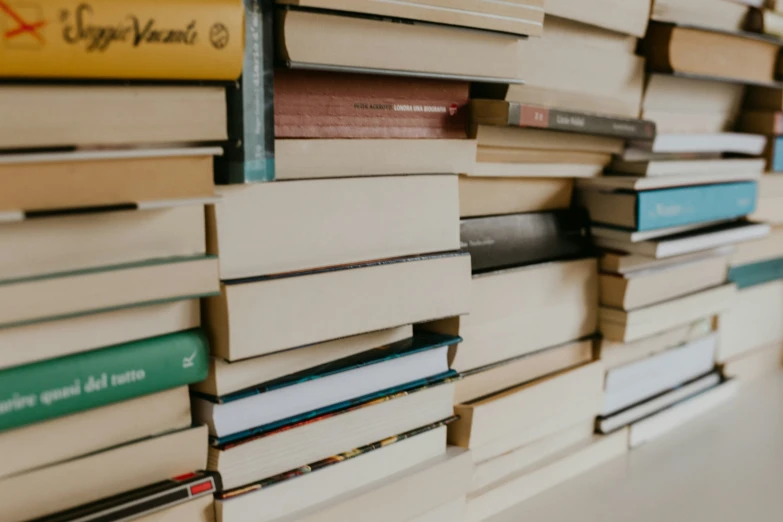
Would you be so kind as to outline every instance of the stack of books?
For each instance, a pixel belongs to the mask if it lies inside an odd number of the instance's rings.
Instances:
[[[194,5],[186,12],[148,1],[136,2],[133,11],[114,1],[84,3],[63,1],[34,4],[13,1],[3,6],[0,78],[11,81],[0,86],[0,217],[0,303],[0,447],[4,448],[0,468],[0,501],[3,521],[44,520],[208,520],[216,485],[214,478],[201,472],[207,466],[207,428],[192,427],[188,386],[207,377],[208,345],[200,326],[199,297],[219,293],[218,260],[206,252],[205,204],[214,202],[213,159],[223,149],[199,145],[227,139],[225,88],[201,82],[232,82],[241,75],[243,6],[239,0],[211,0]]]
[[[770,225],[747,220],[757,212],[758,182],[766,166],[762,156],[768,139],[762,134],[731,133],[733,125],[747,116],[740,114],[744,84],[771,83],[778,44],[744,33],[731,33],[708,15],[714,11],[691,10],[690,2],[655,2],[650,27],[640,46],[650,68],[641,114],[656,123],[658,132],[654,140],[630,141],[603,177],[579,181],[578,202],[589,210],[595,242],[605,250],[600,265],[600,328],[604,337],[599,354],[607,368],[603,405],[596,426],[603,434],[630,425],[630,446],[641,445],[731,396],[736,383],[724,381],[715,360],[725,361],[726,343],[722,313],[733,317],[737,299],[736,277],[729,275],[728,266],[753,255],[733,253],[732,245],[766,236]],[[704,21],[690,16],[704,11]],[[724,2],[730,11],[736,5]],[[757,62],[769,54],[767,62]],[[739,247],[750,250],[750,243]]]
[[[217,187],[222,200],[207,212],[208,251],[220,257],[221,294],[204,302],[212,353],[208,380],[193,387],[194,417],[210,426],[209,470],[217,473],[216,518],[224,522],[276,520],[439,520],[462,517],[472,464],[469,453],[446,445],[447,426],[456,422],[453,407],[456,372],[449,368],[449,350],[461,340],[455,335],[414,329],[413,324],[456,317],[470,311],[470,256],[460,249],[458,174],[472,167],[476,143],[466,135],[470,80],[519,81],[517,53],[527,34],[539,34],[543,14],[537,1],[494,7],[475,3],[458,14],[436,2],[421,1],[405,6],[373,2],[302,1],[260,5],[261,33],[274,17],[279,37],[275,50],[280,68],[263,70],[260,77],[272,78],[272,116],[274,128],[275,182],[259,184],[236,168],[226,179],[245,183]]]

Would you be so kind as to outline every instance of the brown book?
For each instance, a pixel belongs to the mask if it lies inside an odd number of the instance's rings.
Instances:
[[[466,138],[467,107],[469,86],[468,82],[323,72],[280,69],[275,73],[274,84],[275,95],[274,114],[276,138]]]
[[[640,49],[647,58],[647,66],[654,71],[708,77],[752,83],[772,83],[775,79],[775,66],[780,45],[774,41],[752,36],[707,30],[664,23],[653,22],[650,26],[646,37],[641,43]]]
[[[777,136],[783,134],[783,112],[753,111],[745,111],[740,116],[737,125],[737,130],[744,132]]]

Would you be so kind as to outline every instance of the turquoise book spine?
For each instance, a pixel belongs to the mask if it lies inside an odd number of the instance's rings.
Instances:
[[[737,266],[730,268],[728,275],[729,281],[734,282],[740,290],[742,289],[774,281],[783,279],[783,258],[779,258],[743,265]]]
[[[775,172],[783,172],[783,137],[772,138],[768,146],[772,148],[771,155],[771,170]]]
[[[737,182],[731,183],[656,190],[640,192],[637,197],[637,230],[643,231],[736,218],[750,214],[755,210],[757,197],[757,184],[753,182]]]
[[[209,352],[207,339],[199,329],[170,334],[0,371],[0,431],[6,430],[82,411],[201,381],[207,377]]]

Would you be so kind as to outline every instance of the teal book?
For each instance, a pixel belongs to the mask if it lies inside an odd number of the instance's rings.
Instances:
[[[219,184],[239,184],[272,181],[275,176],[274,142],[273,81],[273,2],[269,0],[245,0],[245,53],[242,75],[235,85],[228,87],[226,93],[229,143],[224,147],[224,155],[215,158],[215,182]]]
[[[737,266],[730,268],[728,276],[729,281],[735,283],[739,289],[742,289],[774,281],[783,279],[783,258],[779,258],[743,265]]]
[[[774,137],[776,138],[771,138],[768,144],[769,150],[768,155],[768,159],[770,166],[770,170],[774,172],[783,172],[783,137]]]
[[[207,339],[200,330],[192,330],[147,339],[0,371],[0,431],[18,427],[78,412],[201,381],[207,377],[209,349]]]

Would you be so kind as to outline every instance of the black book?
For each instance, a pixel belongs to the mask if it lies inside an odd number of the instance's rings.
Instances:
[[[131,520],[207,495],[213,495],[216,491],[216,483],[215,476],[206,472],[194,472],[157,483],[55,514],[36,519],[29,522],[117,522]]]
[[[581,258],[593,256],[595,252],[589,230],[589,217],[584,209],[575,209],[466,219],[461,220],[461,238],[462,248],[471,254],[473,274],[552,261]]]

